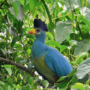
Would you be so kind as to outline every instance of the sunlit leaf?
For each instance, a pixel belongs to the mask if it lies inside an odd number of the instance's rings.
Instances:
[[[27,54],[30,55],[31,51],[32,50],[28,48],[27,50]]]
[[[79,64],[83,61],[85,60],[83,59],[89,55],[87,52],[85,52],[81,53],[81,54],[77,56],[75,63]]]
[[[61,52],[67,48],[67,46],[63,45],[61,45],[60,48],[60,52]]]
[[[46,44],[47,45],[54,45],[56,47],[60,48],[60,44],[56,41],[55,41],[49,40],[51,41],[47,41]]]
[[[76,46],[74,51],[74,55],[78,55],[79,53],[86,52],[89,50],[90,50],[90,45],[87,40],[84,39],[84,40],[78,42]]]
[[[63,81],[64,79],[72,77],[75,73],[76,71],[76,69],[74,70],[73,71],[68,74],[70,75],[60,77],[58,81],[59,83],[59,81]]]
[[[4,85],[5,83],[2,81],[0,81],[0,85]]]
[[[40,82],[45,86],[43,87],[47,88],[49,84],[47,80],[43,80],[41,81]]]
[[[15,15],[14,8],[12,7],[9,8],[9,11],[12,12],[10,13],[14,15],[16,19],[22,21],[23,20],[25,16],[24,13],[24,9],[22,5],[20,5],[17,15],[16,17]]]
[[[89,20],[84,18],[85,17],[80,16],[79,18],[78,16],[78,19],[83,21],[85,23],[90,27],[90,21]]]
[[[53,35],[49,32],[46,33],[49,40],[49,37],[52,41],[53,39]]]
[[[36,7],[39,1],[37,0],[26,0],[30,2],[29,3],[30,10],[31,10],[35,9],[33,8]]]
[[[72,90],[76,89],[83,90],[84,90],[84,85],[81,83],[76,83],[74,84],[76,85],[72,86]]]
[[[56,86],[60,88],[62,88],[67,87],[65,86],[72,84],[70,82],[72,78],[73,74],[74,75],[76,71],[76,69],[74,70],[73,71],[68,74],[70,75],[60,77],[58,81],[57,82],[59,83],[55,83]]]
[[[2,25],[2,16],[0,14],[0,28]]]
[[[56,29],[55,27],[56,32],[55,35],[55,39],[61,44],[69,35],[72,29],[71,21],[65,22],[59,21],[57,24]]]
[[[10,65],[3,65],[4,68],[5,66],[5,68],[11,77],[12,71],[11,67],[13,66]]]
[[[16,0],[12,2],[13,8],[14,6],[15,15],[16,17],[20,6],[20,1]]]
[[[34,7],[34,0],[30,0],[29,3],[30,9],[31,11]]]
[[[80,6],[81,5],[80,0],[71,0],[67,1],[69,0],[64,0],[65,5],[68,10],[71,10],[70,4],[72,7],[72,9],[74,9]]]
[[[77,69],[76,75],[78,79],[82,79],[84,76],[90,72],[90,58],[87,59],[81,63]]]
[[[8,90],[12,90],[12,89],[10,85],[6,88],[8,88]]]
[[[86,7],[82,7],[84,8],[81,8],[80,12],[82,12],[80,13],[86,17],[84,18],[88,19],[84,21],[86,22],[88,20],[90,23],[90,8]],[[90,27],[90,24],[89,25]]]

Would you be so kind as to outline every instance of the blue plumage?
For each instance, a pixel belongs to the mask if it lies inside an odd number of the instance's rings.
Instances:
[[[72,68],[68,61],[66,60],[60,52],[53,48],[46,45],[45,45],[44,41],[45,42],[46,35],[45,31],[47,30],[43,30],[41,29],[45,29],[46,26],[43,26],[45,27],[42,26],[47,24],[44,24],[44,21],[43,24],[40,26],[39,24],[36,24],[36,22],[41,23],[42,21],[39,19],[35,19],[34,22],[34,26],[35,30],[34,28],[35,31],[30,31],[30,33],[33,32],[34,32],[34,33],[36,37],[36,39],[33,44],[32,49],[32,59],[35,66],[39,73],[46,78],[52,83],[56,82],[59,78],[59,77],[68,75],[72,70]],[[41,27],[39,29],[38,25]],[[41,28],[42,27],[44,28]]]

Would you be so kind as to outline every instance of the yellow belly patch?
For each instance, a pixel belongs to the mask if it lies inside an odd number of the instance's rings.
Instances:
[[[52,83],[56,82],[59,78],[60,77],[57,77],[54,73],[47,65],[44,60],[45,55],[42,56],[42,57],[36,60],[37,59],[33,59],[33,62],[38,71],[44,76]]]

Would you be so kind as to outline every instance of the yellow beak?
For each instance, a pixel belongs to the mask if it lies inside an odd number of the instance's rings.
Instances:
[[[33,29],[29,31],[29,34],[35,34],[36,33],[36,29]]]

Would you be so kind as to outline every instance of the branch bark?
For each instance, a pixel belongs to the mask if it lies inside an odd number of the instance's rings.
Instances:
[[[4,58],[0,57],[0,62],[4,62],[8,64],[15,65],[16,67],[21,69],[25,71],[30,74],[30,75],[34,77],[34,72],[33,72],[27,68],[21,65],[10,60],[8,60]]]

